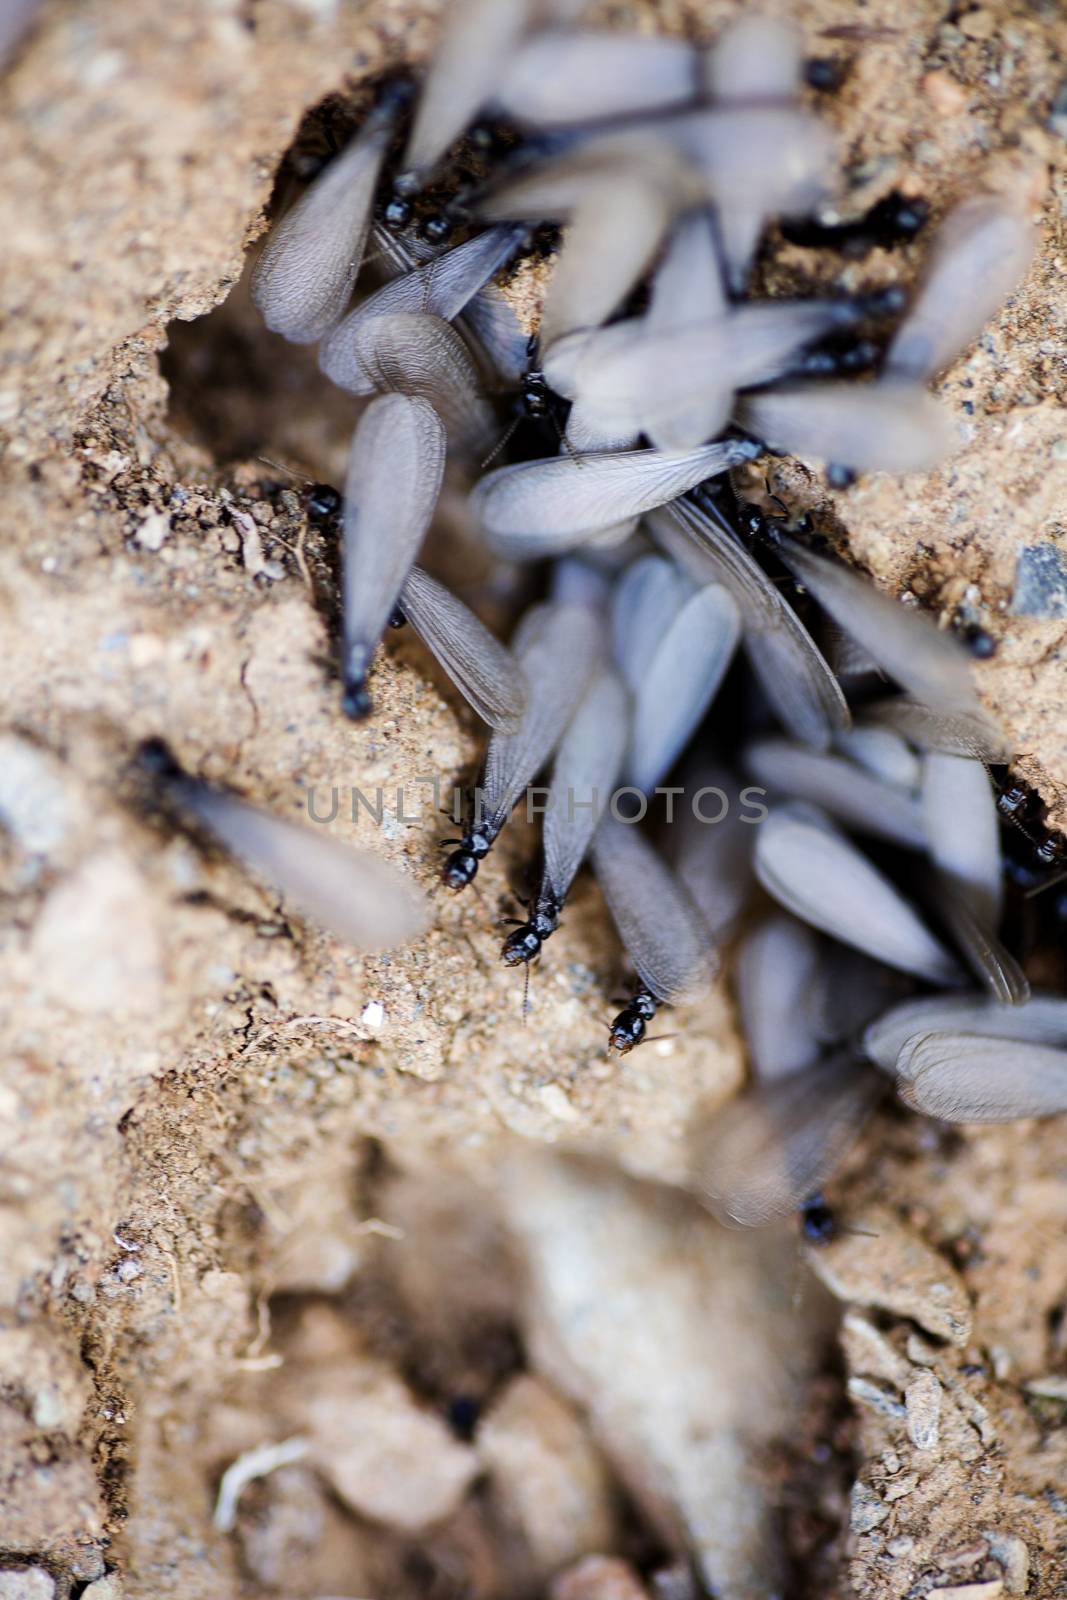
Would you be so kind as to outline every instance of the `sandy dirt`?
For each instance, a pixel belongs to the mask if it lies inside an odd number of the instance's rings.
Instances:
[[[0,743],[0,915],[5,1033],[0,1073],[0,1596],[177,1597],[555,1595],[557,1600],[771,1594],[1054,1596],[1067,1586],[1064,1178],[1059,1125],[948,1135],[895,1111],[881,1117],[834,1194],[851,1231],[805,1264],[792,1234],[726,1235],[683,1195],[693,1116],[734,1092],[744,1068],[726,986],[672,1017],[672,1035],[620,1063],[604,1057],[606,1019],[625,972],[596,888],[585,880],[533,979],[530,1021],[496,951],[534,835],[520,828],[480,876],[481,897],[445,898],[434,888],[442,821],[425,777],[469,781],[480,749],[478,727],[414,642],[391,642],[374,674],[375,718],[354,730],[336,712],[329,535],[307,522],[300,482],[269,463],[339,480],[353,413],[301,354],[257,328],[240,279],[284,156],[309,109],[427,51],[436,7],[395,0],[43,1],[0,81],[5,177],[0,203],[0,651],[6,684]],[[1048,125],[1067,40],[1055,6],[1003,4],[956,13],[916,0],[811,0],[800,12],[810,51],[850,67],[822,109],[842,130],[850,215],[894,186],[944,207],[982,185],[1021,185],[1043,223],[1043,251],[1024,288],[940,388],[966,433],[961,453],[932,475],[871,478],[832,496],[814,469],[774,466],[769,486],[814,509],[882,583],[984,627],[1000,644],[976,678],[1056,820],[1065,818],[1064,619],[1013,613],[1020,548],[1062,542],[1067,416],[1062,409],[1064,138]],[[139,810],[127,767],[138,739],[163,733],[187,765],[299,820],[339,795],[335,835],[371,844],[434,892],[435,929],[409,951],[365,960],[296,921],[231,863],[203,857]],[[594,7],[599,21],[713,35],[732,2]],[[776,243],[766,269],[770,285],[841,276],[841,260]],[[846,284],[912,279],[922,244],[848,266]],[[382,826],[350,811],[354,787],[384,796]]]

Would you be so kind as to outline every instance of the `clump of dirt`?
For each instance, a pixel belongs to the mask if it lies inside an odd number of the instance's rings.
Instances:
[[[138,739],[164,733],[188,765],[296,818],[327,817],[339,837],[368,840],[430,887],[440,826],[431,778],[462,783],[477,761],[478,729],[414,644],[387,649],[374,675],[375,719],[356,730],[339,720],[330,631],[331,538],[308,519],[303,484],[272,463],[339,481],[352,413],[303,356],[255,326],[240,281],[284,155],[308,111],[428,51],[437,7],[410,1],[120,4],[45,0],[0,83],[6,268],[0,290],[0,637],[6,689],[0,763],[4,1055],[0,1091],[0,1593],[117,1595],[440,1594],[576,1596],[768,1592],[780,1521],[797,1592],[831,1594],[848,1559],[856,1592],[873,1598],[976,1582],[1043,1596],[1062,1589],[1062,1225],[1056,1127],[937,1137],[915,1119],[886,1118],[834,1198],[845,1219],[901,1246],[872,1281],[848,1234],[814,1264],[836,1293],[869,1308],[845,1323],[849,1413],[827,1351],[827,1302],[799,1269],[792,1239],[725,1235],[679,1194],[693,1114],[735,1090],[743,1063],[725,991],[677,1015],[676,1033],[621,1065],[604,1060],[605,1005],[620,964],[596,890],[585,882],[537,972],[529,1027],[494,924],[530,842],[520,828],[483,875],[483,901],[436,900],[436,928],[414,949],[365,961],[284,916],[273,898],[224,861],[206,861],[137,810],[122,776]],[[802,463],[776,469],[769,487],[835,521],[879,581],[981,624],[999,647],[977,670],[986,701],[1016,733],[1022,768],[1062,821],[1061,619],[1021,616],[1011,607],[1020,547],[1059,542],[1066,432],[1054,366],[1064,187],[1063,140],[1047,123],[1062,67],[1062,18],[1032,5],[942,13],[940,6],[811,0],[800,15],[812,53],[849,69],[824,110],[840,127],[856,210],[896,185],[942,209],[983,182],[1022,184],[1045,220],[1045,249],[1027,284],[941,390],[970,433],[964,451],[939,472],[829,492]],[[731,0],[594,9],[597,21],[712,33],[736,9]],[[921,1244],[968,1315],[962,1342],[900,1295]],[[841,262],[773,241],[766,283],[840,280]],[[923,242],[844,268],[845,284],[911,280]],[[515,1155],[532,1145],[585,1158],[526,1166]]]

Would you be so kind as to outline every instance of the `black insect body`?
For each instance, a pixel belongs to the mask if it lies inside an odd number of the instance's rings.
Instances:
[[[544,604],[527,612],[516,634],[513,646],[528,692],[521,718],[510,732],[495,730],[488,745],[481,784],[475,796],[475,818],[444,865],[443,875],[446,885],[458,891],[473,881],[481,863],[519,799],[555,751],[583,695],[596,660],[598,641],[586,609],[577,605]]]
[[[135,767],[151,783],[152,797],[177,825],[221,847],[256,875],[274,886],[299,913],[360,949],[381,949],[403,944],[422,931],[426,922],[425,899],[408,879],[373,854],[349,848],[322,828],[302,826],[254,805],[237,794],[186,773],[163,740],[151,739],[139,748]]]
[[[532,369],[525,374],[521,394],[521,402],[525,415],[532,419],[541,419],[548,415],[553,404],[554,396],[542,371]]]
[[[447,886],[458,891],[473,882],[481,862],[488,853],[495,839],[497,832],[488,821],[474,824],[458,842],[460,847],[446,860],[442,876]]]
[[[820,93],[832,93],[839,89],[845,81],[850,71],[850,62],[832,57],[809,58],[805,63],[804,72],[805,81],[809,87]]]
[[[609,1050],[623,1056],[645,1040],[648,1022],[655,1016],[660,1003],[656,996],[646,987],[642,985],[635,992],[629,1003],[611,1022],[609,1032]]]
[[[306,502],[308,515],[311,520],[317,522],[327,522],[336,517],[340,510],[342,502],[341,494],[330,485],[323,483],[315,483],[308,490]]]
[[[544,941],[557,929],[565,899],[590,845],[598,824],[598,813],[606,804],[619,775],[630,732],[630,705],[626,687],[617,673],[605,664],[594,674],[561,741],[553,767],[543,831],[544,870],[530,918],[507,938],[501,955],[508,965],[527,963],[539,954]],[[588,622],[595,629],[599,620],[590,614]]]
[[[838,1235],[839,1227],[835,1213],[825,1200],[821,1192],[817,1191],[809,1197],[800,1210],[799,1217],[802,1236],[808,1243],[818,1246],[823,1246],[831,1242]]]
[[[394,193],[386,203],[382,211],[382,217],[385,227],[395,233],[399,233],[409,226],[414,214],[413,202],[409,197]]]
[[[544,941],[559,928],[562,907],[553,899],[539,897],[535,903],[528,921],[515,929],[505,940],[502,950],[502,958],[506,965],[514,967],[531,962],[540,954]]]
[[[875,204],[864,216],[846,223],[821,224],[812,218],[781,223],[782,234],[788,242],[806,248],[831,248],[853,258],[865,256],[876,248],[888,248],[911,241],[923,227],[929,215],[929,205],[922,198],[905,196],[895,190]]]

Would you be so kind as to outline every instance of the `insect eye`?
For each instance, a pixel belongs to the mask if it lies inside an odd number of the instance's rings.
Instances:
[[[325,520],[336,514],[341,504],[341,496],[337,490],[326,484],[314,484],[307,495],[307,508],[309,516],[315,520]]]
[[[386,227],[391,231],[400,231],[410,223],[414,211],[410,199],[399,195],[394,195],[384,207],[383,218]]]

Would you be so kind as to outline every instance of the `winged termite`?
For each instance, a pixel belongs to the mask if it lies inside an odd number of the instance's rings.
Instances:
[[[705,921],[715,945],[723,943],[734,931],[756,887],[751,860],[757,814],[750,813],[747,806],[733,803],[741,786],[736,776],[723,767],[705,761],[687,763],[682,793],[668,832],[669,858],[677,875]]]
[[[204,830],[251,871],[271,884],[302,916],[359,948],[369,950],[392,948],[416,937],[428,923],[425,897],[402,873],[369,852],[355,850],[324,833],[262,810],[232,792],[184,773],[163,740],[151,740],[141,747],[138,762],[177,817]]]
[[[755,850],[756,873],[763,886],[780,904],[813,926],[887,964],[930,981],[951,984],[959,982],[959,971],[951,955],[931,934],[907,900],[868,859],[813,808],[791,804],[773,809],[758,829]]]
[[[643,669],[629,674],[634,694],[633,729],[624,768],[625,781],[649,794],[671,768],[714,698],[732,658],[740,635],[739,611],[725,588],[711,583],[683,597],[658,637]]]
[[[904,1002],[889,1009],[866,1027],[862,1046],[867,1056],[885,1071],[904,1076],[911,1069],[903,1048],[911,1037],[928,1034],[975,1034],[1031,1043],[1067,1046],[1067,997],[1035,992],[1025,1004],[1009,1009],[988,996],[972,994],[941,994]]]
[[[926,704],[942,712],[981,716],[966,652],[955,638],[939,630],[929,617],[890,598],[845,565],[822,557],[783,535],[777,535],[776,547],[782,559],[841,627],[858,639],[877,663]]]
[[[358,718],[369,714],[370,702],[365,686],[370,664],[433,516],[443,475],[445,454],[445,430],[427,400],[392,393],[373,400],[361,416],[351,447],[345,493],[343,529],[343,707],[348,716]]]
[[[347,148],[332,162],[272,230],[254,268],[251,283],[252,298],[269,328],[296,343],[314,343],[342,317],[351,296],[370,228],[377,181],[396,121],[396,99],[390,95],[379,105]]]
[[[471,507],[485,531],[489,544],[498,554],[516,559],[531,559],[557,554],[585,541],[602,530],[667,502],[698,482],[753,457],[756,448],[745,440],[726,440],[681,454],[646,450],[591,454],[578,461],[565,456],[499,468],[477,483],[471,497]]]
[[[470,883],[521,795],[553,754],[580,700],[598,654],[598,639],[585,606],[548,604],[526,612],[512,645],[526,684],[526,706],[513,733],[493,732],[472,814],[458,848],[449,856],[444,869],[444,881],[457,891]]]
[[[919,292],[888,349],[886,371],[910,380],[925,381],[935,376],[974,340],[1029,269],[1036,246],[1036,232],[1017,202],[993,195],[971,198],[950,212],[938,230]]]
[[[706,55],[706,80],[717,105],[743,107],[754,104],[789,106],[798,96],[802,63],[800,31],[787,21],[746,13],[733,20],[722,32]],[[779,192],[780,176],[769,165],[758,172],[761,180],[745,194],[735,191],[720,198],[717,221],[731,287],[737,290],[743,287],[758,241],[774,207],[772,198]],[[820,187],[820,172],[825,172],[815,120],[807,116],[799,125],[803,138],[811,143],[809,158],[814,162],[810,180],[814,191]]]
[[[766,1083],[754,1084],[700,1127],[693,1144],[693,1187],[720,1220],[736,1226],[760,1226],[797,1210],[832,1177],[853,1146],[884,1091],[884,1081],[846,1050],[801,1070]]]
[[[744,764],[753,777],[773,794],[806,801],[822,808],[851,829],[914,849],[925,849],[928,840],[918,794],[873,776],[842,756],[815,751],[784,740],[767,738],[750,743],[743,751]]]
[[[899,1093],[909,1106],[928,1115],[953,1123],[1000,1122],[1057,1115],[1067,1109],[1067,1051],[1036,1043],[963,1033],[937,1031],[913,1036],[902,1046]]]
[[[398,312],[367,319],[356,331],[352,340],[360,382],[365,378],[378,393],[394,392],[427,400],[445,425],[452,442],[473,450],[484,446],[495,428],[492,411],[484,394],[483,384],[471,353],[457,330],[442,318],[419,312]]]
[[[844,382],[801,384],[744,395],[737,410],[740,423],[772,445],[801,456],[811,456],[861,472],[886,471],[902,473],[927,470],[942,461],[953,449],[956,435],[949,413],[917,384],[886,380],[866,385]]]
[[[404,172],[398,188],[402,191],[417,187],[491,96],[533,14],[532,0],[454,0],[446,15],[436,51],[421,94],[403,160]]]
[[[785,370],[796,351],[837,323],[843,313],[839,304],[830,301],[784,302],[738,308],[702,322],[664,329],[634,321],[629,332],[620,324],[610,330],[610,338],[589,342],[577,360],[573,381],[572,396],[588,405],[608,426],[638,428],[658,449],[692,449],[721,432],[730,417],[735,391],[771,379]]]
[[[365,299],[324,337],[319,352],[319,366],[331,380],[352,394],[371,394],[378,385],[363,367],[357,336],[370,320],[398,313],[421,313],[451,321],[460,316],[475,295],[520,248],[529,231],[522,226],[506,225],[483,231],[458,246],[401,273]]]
[[[739,943],[734,971],[742,1029],[755,1072],[761,1080],[768,1081],[811,1065],[822,1052],[823,1042],[809,1005],[820,963],[819,937],[804,923],[784,913],[774,911],[755,926]]]
[[[506,65],[494,92],[494,101],[504,113],[522,123],[544,128],[562,127],[600,119],[634,116],[691,101],[697,90],[697,56],[691,46],[681,40],[658,36],[614,33],[603,30],[548,30],[526,38]]]
[[[790,732],[815,748],[826,748],[835,734],[849,727],[850,715],[840,684],[806,628],[783,595],[715,513],[714,501],[699,505],[685,495],[653,515],[649,522],[656,537],[696,581],[718,581],[730,590],[740,610],[748,658],[770,703]]]
[[[648,1023],[662,1003],[679,1000],[699,990],[709,980],[715,966],[710,932],[677,877],[633,824],[625,824],[610,814],[604,817],[592,841],[591,854],[595,874],[639,983],[630,1004],[610,1024],[610,1048],[623,1055],[644,1039]]]
[[[609,667],[601,667],[590,681],[558,748],[546,804],[543,838],[544,865],[540,883],[527,920],[507,937],[501,955],[508,965],[527,963],[539,954],[544,941],[556,930],[568,891],[587,852],[601,816],[610,801],[626,746],[629,728],[629,697],[620,677]]]
[[[526,706],[526,684],[515,658],[464,604],[445,587],[415,565],[400,590],[399,609],[470,704],[489,726],[511,732],[518,723]]]

